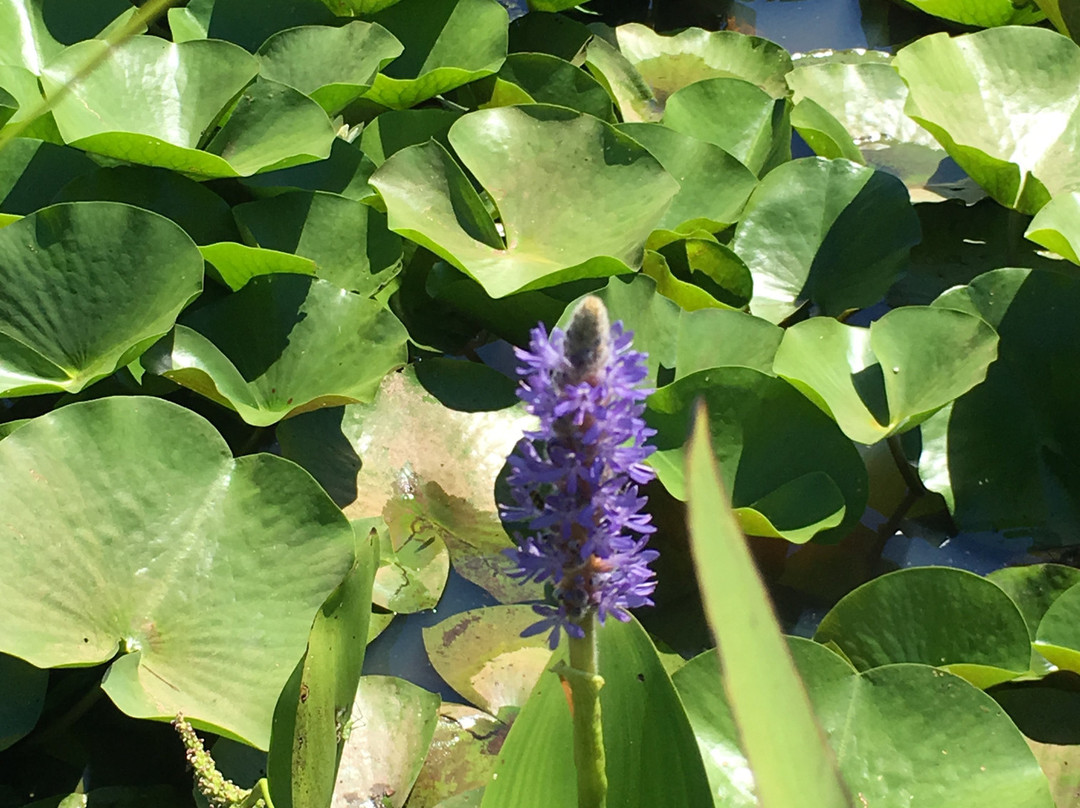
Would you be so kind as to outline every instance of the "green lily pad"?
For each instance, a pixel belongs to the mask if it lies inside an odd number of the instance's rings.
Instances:
[[[115,202],[55,204],[0,229],[0,345],[4,345],[0,362],[0,389],[6,397],[59,391],[76,392],[131,362],[171,327],[180,312],[202,289],[202,259],[192,241],[178,226],[156,214]]]
[[[55,198],[56,202],[101,200],[120,202],[153,211],[179,224],[197,244],[204,245],[240,238],[227,203],[204,185],[165,169],[136,166],[118,166],[110,168],[101,168],[77,177],[64,187]]]
[[[1063,593],[1048,607],[1039,624],[1034,645],[1035,649],[1053,664],[1062,669],[1080,673],[1080,633],[1076,625],[1076,617],[1080,609],[1080,585],[1074,585]]]
[[[678,329],[675,379],[680,379],[701,370],[726,366],[742,366],[752,368],[773,376],[774,357],[785,332],[768,321],[739,311],[716,309],[708,309],[681,316]]]
[[[948,804],[957,808],[1054,808],[1045,777],[1019,731],[991,698],[958,677],[922,664],[894,664],[860,673],[823,645],[795,637],[789,639],[791,651],[836,758],[837,765],[856,804],[894,808],[935,804],[947,793]],[[688,708],[698,741],[716,754],[730,772],[746,784],[745,760],[738,754],[719,675],[710,653],[693,659],[674,677],[681,696]],[[750,801],[730,804],[757,805]]]
[[[365,297],[373,295],[401,270],[402,246],[400,237],[388,230],[385,215],[359,202],[330,193],[297,191],[235,206],[233,212],[246,241],[259,247],[292,254],[315,261],[317,277]]]
[[[1048,609],[1057,598],[1067,590],[1080,582],[1080,570],[1059,564],[1037,564],[1002,568],[989,573],[986,577],[1008,593],[1025,618],[1031,641],[1035,640],[1039,624]]]
[[[1063,34],[1070,37],[1075,41],[1080,33],[1080,6],[1073,0],[1036,0],[1037,5],[1058,30]]]
[[[1035,216],[1024,235],[1029,239],[1064,257],[1075,264],[1080,264],[1080,190],[1053,197]]]
[[[353,558],[353,533],[338,509],[307,475],[285,460],[262,453],[233,460],[223,439],[207,422],[188,410],[160,399],[127,396],[72,404],[34,420],[0,442],[3,526],[0,530],[0,556],[4,568],[21,572],[2,578],[0,648],[40,667],[98,665],[124,652],[110,667],[102,687],[123,711],[136,717],[172,718],[179,710],[199,725],[266,749],[276,698],[302,654],[314,614],[349,569]]]
[[[255,276],[290,273],[314,276],[319,273],[315,261],[289,253],[249,246],[230,241],[205,245],[199,248],[202,255],[209,265],[208,271],[211,275],[234,291],[240,289]]]
[[[201,177],[241,176],[327,157],[335,134],[329,120],[315,102],[290,87],[261,78],[251,83],[258,70],[258,61],[239,47],[219,40],[199,40],[176,44],[154,37],[141,35],[111,50],[103,62],[68,92],[61,90],[73,81],[88,58],[92,58],[103,45],[93,41],[79,42],[51,61],[41,79],[60,132],[66,142],[81,149],[132,162],[158,166]],[[239,93],[238,99],[221,129],[205,140]],[[175,111],[169,115],[161,115],[162,108]]]
[[[41,139],[56,143],[62,142],[51,112],[42,113],[45,101],[36,75],[23,67],[7,65],[3,65],[0,58],[0,86],[13,97],[18,107],[7,123],[13,126],[20,125],[20,137]],[[6,142],[5,149],[10,148],[11,144]]]
[[[454,795],[483,790],[493,772],[499,751],[510,727],[483,711],[468,706],[444,702],[439,709],[438,720],[427,757],[409,796],[409,808],[434,808],[448,805],[444,800],[452,799]],[[478,797],[474,804],[474,808],[480,805]]]
[[[104,0],[94,3],[84,3],[77,0],[0,0],[0,64],[24,67],[36,75],[40,75],[44,64],[61,51],[65,45],[102,34],[120,16],[130,15],[131,7],[121,0]]]
[[[445,587],[450,567],[450,556],[446,545],[439,534],[428,524],[418,523],[412,510],[397,500],[392,500],[387,503],[382,515],[388,530],[381,543],[380,564],[375,576],[373,599],[375,605],[396,613],[413,613],[436,608]],[[403,499],[407,495],[401,491],[400,495]]]
[[[772,603],[727,497],[714,456],[706,407],[698,405],[686,460],[689,539],[704,610],[717,643],[716,652],[705,652],[713,674],[722,673],[723,683],[713,691],[726,693],[732,706],[726,714],[698,698],[685,699],[717,804],[756,804],[747,787],[755,789],[764,805],[800,805],[831,808],[849,801],[777,622]],[[734,725],[754,769],[751,776],[744,762],[731,768],[731,757],[742,758],[737,745],[716,744],[715,731],[735,737]],[[713,715],[721,719],[721,727],[711,727],[707,738],[697,729]],[[675,675],[685,681],[689,674],[685,665]],[[695,703],[704,709],[695,716]]]
[[[365,96],[368,101],[397,110],[411,107],[427,99],[496,72],[506,57],[509,18],[504,8],[495,0],[401,0],[371,19],[387,29],[404,45],[404,52],[376,77],[373,87]]]
[[[384,374],[405,363],[407,334],[398,320],[377,303],[346,291],[326,281],[302,275],[285,274],[255,277],[241,289],[194,312],[146,353],[141,362],[148,371],[168,378],[237,411],[247,423],[266,427],[292,414],[316,408],[372,399]]]
[[[5,750],[34,729],[44,705],[48,678],[47,671],[37,668],[21,659],[0,653],[0,680],[4,685],[4,698],[0,703],[0,751]]]
[[[1016,26],[1027,25],[1041,21],[1046,17],[1034,2],[1015,4],[1010,0],[984,0],[978,3],[970,3],[963,0],[906,0],[914,7],[928,14],[965,25],[986,28],[997,26]]]
[[[1006,593],[986,579],[963,570],[940,567],[918,567],[896,571],[870,581],[845,596],[824,617],[814,637],[817,642],[835,645],[859,671],[894,663],[913,662],[942,667],[983,688],[1006,681],[1029,671],[1031,649],[1024,617]]]
[[[911,306],[893,310],[866,328],[845,325],[827,317],[815,317],[787,328],[773,364],[776,373],[796,386],[832,417],[850,438],[867,445],[911,429],[984,380],[987,368],[997,356],[997,333],[979,317],[951,309]]]
[[[176,42],[207,39],[224,40],[234,43],[253,53],[273,34],[294,27],[309,25],[332,25],[337,21],[334,12],[321,0],[262,0],[255,14],[247,0],[190,0],[185,7],[170,9],[168,15],[170,29]]]
[[[708,31],[694,27],[685,29],[674,35],[661,35],[643,24],[631,23],[617,27],[615,32],[619,49],[650,87],[655,98],[661,105],[678,90],[706,79],[721,77],[738,78],[757,85],[774,98],[783,99],[789,92],[783,77],[792,69],[791,57],[785,49],[769,40],[732,31]]]
[[[593,36],[585,46],[585,63],[587,68],[607,90],[618,106],[621,119],[626,122],[658,122],[663,114],[663,107],[657,101],[650,87],[626,57],[613,45],[600,36]]]
[[[876,56],[860,62],[801,63],[785,77],[793,93],[792,124],[817,154],[828,158],[845,157],[896,175],[910,188],[921,188],[936,171],[946,152],[930,134],[904,113],[904,106],[908,96],[908,88],[890,63],[880,61]],[[831,126],[840,126],[839,131],[833,136]]]
[[[706,308],[745,308],[752,297],[753,280],[749,267],[728,247],[717,242],[711,235],[698,232],[700,237],[679,238],[661,246],[661,242],[671,235],[670,231],[659,231],[649,240],[657,244],[657,251],[650,256],[661,261],[645,261],[643,272],[656,280],[658,292],[676,301],[684,311],[690,312]]]
[[[379,115],[363,129],[359,141],[360,148],[376,166],[381,166],[390,156],[408,146],[422,144],[433,138],[449,148],[447,136],[450,128],[462,115],[457,111],[436,108],[389,110]]]
[[[1050,784],[1056,808],[1077,808],[1080,804],[1080,748],[1074,745],[1063,745],[1042,743],[1027,738],[1028,744],[1039,763]]]
[[[919,241],[919,221],[909,202],[907,190],[897,178],[845,160],[805,158],[782,165],[767,176],[752,193],[730,246],[750,266],[754,281],[754,294],[750,304],[751,313],[780,324],[808,299],[819,305],[825,314],[838,315],[847,310],[872,305],[882,297],[905,264],[910,248]]]
[[[521,636],[522,632],[537,623],[539,618],[530,605],[505,605],[472,610],[455,615],[434,626],[423,629],[424,645],[432,665],[442,678],[467,700],[495,716],[501,716],[507,708],[519,708],[524,705],[551,657],[545,635]]]
[[[652,441],[658,450],[650,460],[664,486],[677,498],[685,500],[684,442],[689,432],[695,400],[703,398],[708,408],[713,448],[743,530],[750,535],[779,536],[799,544],[824,531],[823,539],[839,540],[862,517],[867,495],[866,469],[852,443],[840,431],[836,424],[786,382],[749,367],[721,367],[688,375],[654,393],[647,402],[646,420],[658,433]]]
[[[589,114],[611,123],[615,122],[612,100],[605,88],[587,72],[564,59],[544,53],[511,53],[496,74],[459,90],[457,101],[469,106],[482,108],[537,103],[558,105]]]
[[[1080,138],[1080,99],[1074,91],[1080,79],[1080,47],[1064,36],[1042,28],[1004,27],[953,38],[943,33],[925,37],[899,51],[892,62],[910,89],[905,111],[939,140],[951,157],[999,203],[1025,213],[1034,213],[1054,195],[1080,185],[1080,167],[1074,157]]]
[[[519,407],[506,408],[502,393],[496,396],[496,410],[475,402],[465,410],[450,408],[429,392],[440,383],[429,378],[422,385],[415,366],[386,376],[373,402],[306,414],[280,424],[277,431],[283,454],[303,466],[323,485],[350,518],[390,515],[402,525],[397,542],[404,543],[413,532],[428,539],[434,536],[449,549],[456,572],[492,593],[502,603],[539,598],[539,586],[525,586],[508,576],[503,550],[512,546],[497,514],[494,483],[514,445],[536,422]],[[470,377],[456,374],[448,359],[430,373],[458,391],[493,391],[504,378],[486,367]]]
[[[627,123],[615,127],[643,145],[681,186],[664,215],[655,227],[689,234],[697,230],[717,232],[733,224],[738,218],[757,181],[756,176],[745,166],[718,146],[680,133],[657,123]]]
[[[650,638],[635,620],[625,624],[610,619],[599,631],[599,673],[606,680],[600,694],[608,781],[608,805],[629,808],[662,805],[672,808],[689,808],[711,804],[708,781],[685,712]],[[574,808],[578,807],[573,760],[572,726],[567,696],[557,674],[547,669],[513,725],[500,754],[495,773],[486,788],[482,803],[485,808]]]
[[[360,681],[353,708],[332,803],[343,808],[362,808],[380,803],[387,808],[401,808],[423,764],[436,728],[440,697],[404,680],[387,676],[363,676]]]
[[[312,98],[330,115],[335,115],[351,102],[365,93],[374,83],[376,74],[404,51],[401,43],[380,25],[355,20],[341,27],[321,26],[303,26],[279,32],[267,39],[258,50],[261,76],[289,86]]]
[[[512,293],[585,278],[602,277],[629,271],[641,263],[645,238],[659,220],[678,186],[654,157],[633,140],[595,118],[555,106],[533,105],[476,111],[461,118],[450,128],[449,139],[464,165],[488,191],[499,213],[501,233],[462,169],[437,142],[405,148],[390,157],[370,179],[386,203],[391,228],[436,253],[477,281],[491,297],[499,298]]]
[[[19,106],[19,102],[9,93],[0,86],[0,129],[6,124],[18,110]]]
[[[99,167],[83,153],[75,149],[31,138],[17,138],[0,148],[0,212],[7,214],[27,215],[51,204],[60,192],[73,180],[96,171]]]
[[[357,146],[341,138],[335,138],[332,144],[329,157],[318,161],[281,169],[268,171],[241,179],[240,182],[251,190],[255,196],[271,196],[293,190],[324,191],[335,193],[350,199],[369,202],[376,198],[376,193],[368,183],[368,179],[375,169],[375,165]]]
[[[718,146],[735,158],[759,177],[778,165],[791,159],[789,110],[785,99],[776,99],[754,84],[738,78],[714,78],[697,82],[678,91],[667,100],[662,123],[671,129]]]
[[[985,381],[923,424],[919,473],[926,487],[943,495],[960,529],[1016,531],[1046,544],[1071,544],[1080,526],[1080,475],[1071,459],[1080,451],[1080,437],[1073,425],[1080,402],[1080,386],[1071,370],[1080,360],[1080,324],[1071,313],[1080,302],[1080,280],[1071,273],[1022,269],[1000,269],[981,275],[970,284],[945,293],[933,305],[966,311],[981,317],[999,333],[998,360],[990,366]]]

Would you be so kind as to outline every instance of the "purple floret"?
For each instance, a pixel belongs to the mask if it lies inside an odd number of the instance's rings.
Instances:
[[[555,328],[549,336],[542,325],[532,330],[529,351],[516,350],[522,382],[517,394],[529,411],[540,419],[539,429],[526,433],[511,456],[509,482],[516,503],[502,508],[505,520],[527,522],[529,534],[515,534],[516,548],[507,552],[515,563],[514,577],[551,584],[552,602],[533,608],[544,618],[525,633],[548,631],[551,648],[557,647],[561,629],[573,637],[584,636],[579,622],[593,609],[602,623],[609,614],[621,621],[629,620],[628,609],[649,605],[656,581],[649,565],[659,554],[645,548],[648,536],[655,531],[638,487],[655,477],[645,461],[654,449],[644,443],[655,433],[643,422],[644,401],[651,391],[638,387],[646,378],[645,354],[631,350],[632,335],[618,322],[609,327],[603,304],[596,298],[588,298],[577,308],[566,331]]]

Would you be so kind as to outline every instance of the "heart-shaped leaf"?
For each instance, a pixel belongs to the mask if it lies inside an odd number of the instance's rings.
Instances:
[[[397,38],[404,46],[404,53],[376,77],[373,87],[364,97],[371,102],[395,109],[406,109],[432,97],[496,72],[506,57],[509,19],[505,9],[495,0],[401,0],[372,18]]]
[[[519,708],[524,705],[551,657],[546,636],[540,633],[524,638],[521,633],[537,623],[540,619],[529,605],[507,605],[473,610],[457,614],[435,626],[423,629],[424,645],[432,665],[442,678],[471,703],[478,705],[492,715],[499,716],[507,708]]]
[[[952,158],[998,202],[1025,213],[1035,213],[1052,196],[1080,185],[1080,167],[1074,157],[1080,138],[1080,99],[1074,91],[1080,79],[1080,47],[1066,37],[1043,28],[1003,27],[954,38],[942,33],[923,38],[899,51],[892,62],[910,89],[905,111],[938,139]],[[1035,75],[1042,77],[1037,83],[1028,78]]]
[[[865,583],[839,601],[822,620],[814,639],[820,643],[834,644],[859,671],[893,663],[914,662],[945,668],[984,688],[1018,676],[1029,669],[1031,649],[1024,617],[1005,592],[984,578],[963,570],[940,567],[916,567],[893,572]]]
[[[700,81],[681,89],[668,99],[663,118],[664,126],[718,146],[759,176],[791,158],[789,112],[786,100],[776,99],[754,84],[738,78],[716,78]]]
[[[202,259],[190,238],[175,224],[156,214],[126,205],[109,202],[64,203],[46,208],[0,230],[0,389],[6,397],[58,391],[76,392],[132,361],[171,327],[180,311],[202,290]]]
[[[1080,525],[1080,473],[1072,459],[1080,449],[1080,437],[1072,425],[1080,404],[1080,382],[1071,370],[1080,360],[1080,322],[1070,314],[1080,303],[1080,281],[1074,274],[1043,270],[1002,269],[982,274],[969,285],[946,292],[933,305],[970,312],[981,317],[999,333],[998,358],[989,368],[985,381],[921,425],[922,451],[918,464],[920,476],[929,489],[943,494],[960,529],[1019,531],[1044,543],[1071,543]]]
[[[1025,233],[1025,237],[1055,252],[1076,264],[1080,264],[1080,191],[1074,191],[1053,197],[1035,216]]]
[[[499,213],[501,233],[463,170],[436,141],[403,149],[389,158],[370,179],[386,203],[391,228],[426,247],[474,278],[492,298],[583,278],[602,277],[628,271],[641,263],[644,242],[679,187],[653,156],[635,141],[593,117],[555,106],[534,105],[483,110],[462,117],[450,128],[449,139],[462,162],[488,192]]]
[[[284,455],[304,466],[324,487],[351,518],[387,516],[401,523],[395,541],[402,546],[415,529],[418,547],[432,537],[448,548],[456,571],[506,603],[537,598],[540,590],[509,578],[503,550],[512,545],[497,515],[494,483],[514,445],[536,421],[513,404],[513,383],[491,369],[471,363],[429,359],[384,378],[379,392],[371,403],[304,414],[280,424],[277,431]]]
[[[733,224],[738,218],[757,180],[753,173],[735,158],[717,146],[680,133],[656,123],[627,123],[616,127],[643,145],[680,184],[680,188],[656,228],[688,233],[698,230],[717,232]]]
[[[819,155],[831,158],[844,156],[896,175],[910,188],[922,187],[935,172],[945,152],[932,135],[905,114],[904,107],[909,90],[894,68],[877,54],[867,55],[866,61],[821,62],[805,59],[785,77],[793,93],[792,124]],[[843,128],[836,139],[829,136],[829,121]],[[849,154],[844,147],[849,142],[856,155]],[[813,115],[815,107],[824,115]]]
[[[896,177],[841,159],[804,158],[787,163],[772,171],[751,194],[731,246],[750,268],[755,282],[750,312],[779,324],[808,299],[818,304],[826,314],[838,315],[849,309],[872,305],[884,295],[905,262],[910,248],[919,241],[919,221],[910,204],[906,188]]]
[[[318,277],[365,297],[373,295],[401,269],[402,245],[400,237],[388,230],[385,215],[356,201],[324,192],[290,192],[234,207],[233,212],[246,240],[262,248],[288,253],[314,261]]]
[[[175,44],[152,36],[139,36],[113,48],[89,76],[79,78],[83,65],[106,45],[89,40],[70,47],[49,63],[41,79],[47,96],[53,103],[53,113],[64,141],[79,148],[133,162],[159,166],[202,177],[244,176],[268,169],[327,157],[334,134],[328,118],[318,105],[290,87],[263,78],[249,85],[258,70],[258,60],[237,46],[219,40],[201,40]],[[212,134],[236,96],[240,96],[220,130]],[[162,108],[173,111],[162,116]]]
[[[345,291],[326,281],[303,275],[282,274],[256,277],[236,292],[194,312],[143,356],[143,366],[237,411],[246,422],[264,427],[300,411],[373,398],[384,375],[405,362],[407,334],[398,320],[376,302]]]
[[[282,31],[270,37],[259,49],[260,73],[264,77],[292,87],[316,101],[330,115],[334,115],[370,88],[378,71],[402,53],[403,47],[392,34],[377,24],[355,21],[341,27],[321,26],[303,26]]]
[[[708,781],[685,713],[653,644],[636,620],[625,624],[610,619],[599,632],[599,672],[605,682],[600,694],[608,780],[608,805],[632,808],[659,805],[687,808],[711,804]],[[574,808],[578,805],[574,774],[572,728],[567,696],[557,675],[549,670],[543,673],[536,688],[515,722],[502,749],[493,779],[486,787],[482,805],[488,808]]]
[[[983,381],[988,366],[996,359],[998,337],[992,328],[977,316],[946,308],[909,306],[891,311],[867,328],[848,326],[828,317],[815,317],[787,328],[773,364],[776,373],[795,385],[835,419],[849,437],[866,445],[913,428],[941,408]]]
[[[125,652],[109,669],[103,687],[121,709],[136,717],[170,718],[180,711],[199,724],[266,749],[276,698],[303,652],[315,612],[353,564],[353,536],[345,518],[308,475],[287,461],[263,453],[233,460],[223,439],[207,422],[186,409],[160,399],[127,396],[73,404],[34,420],[0,442],[0,511],[6,515],[0,533],[0,564],[18,573],[0,579],[0,648],[42,667],[97,665]]]
[[[935,804],[947,793],[948,804],[957,808],[1054,808],[1047,781],[1017,728],[992,698],[957,677],[922,664],[894,664],[859,673],[839,656],[816,642],[789,637],[792,654],[836,757],[836,762],[856,804],[892,808]],[[738,752],[719,675],[711,652],[691,660],[674,678],[704,752],[718,757],[733,782],[724,793],[743,799],[731,805],[756,805],[746,786],[752,785],[745,759]]]
[[[801,544],[824,530],[827,538],[840,539],[861,517],[866,501],[866,470],[853,445],[830,419],[786,382],[748,367],[722,367],[690,374],[652,394],[647,403],[646,421],[659,432],[652,441],[658,450],[650,460],[664,486],[677,498],[685,499],[684,443],[689,432],[695,400],[703,398],[708,409],[712,445],[743,530],[750,535],[778,536]]]

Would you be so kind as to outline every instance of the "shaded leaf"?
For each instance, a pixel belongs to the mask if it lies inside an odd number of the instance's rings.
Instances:
[[[35,667],[21,659],[0,653],[0,680],[4,688],[4,698],[0,702],[0,751],[5,750],[34,729],[44,705],[48,678],[48,672]]]
[[[60,391],[76,392],[132,361],[172,326],[178,314],[202,290],[202,259],[192,241],[179,227],[157,214],[111,201],[57,204],[0,229],[0,389],[6,397]]]
[[[1022,566],[1006,567],[989,573],[986,577],[1000,587],[1010,596],[1025,618],[1031,641],[1035,640],[1038,626],[1050,605],[1062,594],[1080,581],[1080,570],[1059,564],[1035,564]]]
[[[185,317],[173,332],[154,345],[142,360],[147,370],[166,377],[237,411],[247,423],[267,427],[292,414],[312,409],[373,398],[384,375],[406,361],[406,334],[399,321],[375,302],[347,292],[326,281],[302,275],[283,274],[255,277],[237,292],[205,306]]]

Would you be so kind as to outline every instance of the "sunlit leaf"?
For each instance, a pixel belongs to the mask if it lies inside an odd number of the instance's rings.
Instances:
[[[0,579],[0,648],[42,667],[98,665],[120,655],[107,672],[103,687],[122,710],[136,717],[172,718],[179,710],[198,724],[266,748],[275,701],[303,651],[314,614],[353,563],[353,537],[347,521],[309,476],[287,461],[263,453],[234,460],[223,440],[206,421],[186,409],[159,399],[127,396],[73,404],[39,418],[0,441],[0,513],[0,555],[4,569],[20,571]]]
[[[1025,237],[1068,259],[1075,264],[1080,264],[1080,191],[1075,191],[1054,197],[1038,212],[1025,233]]]

